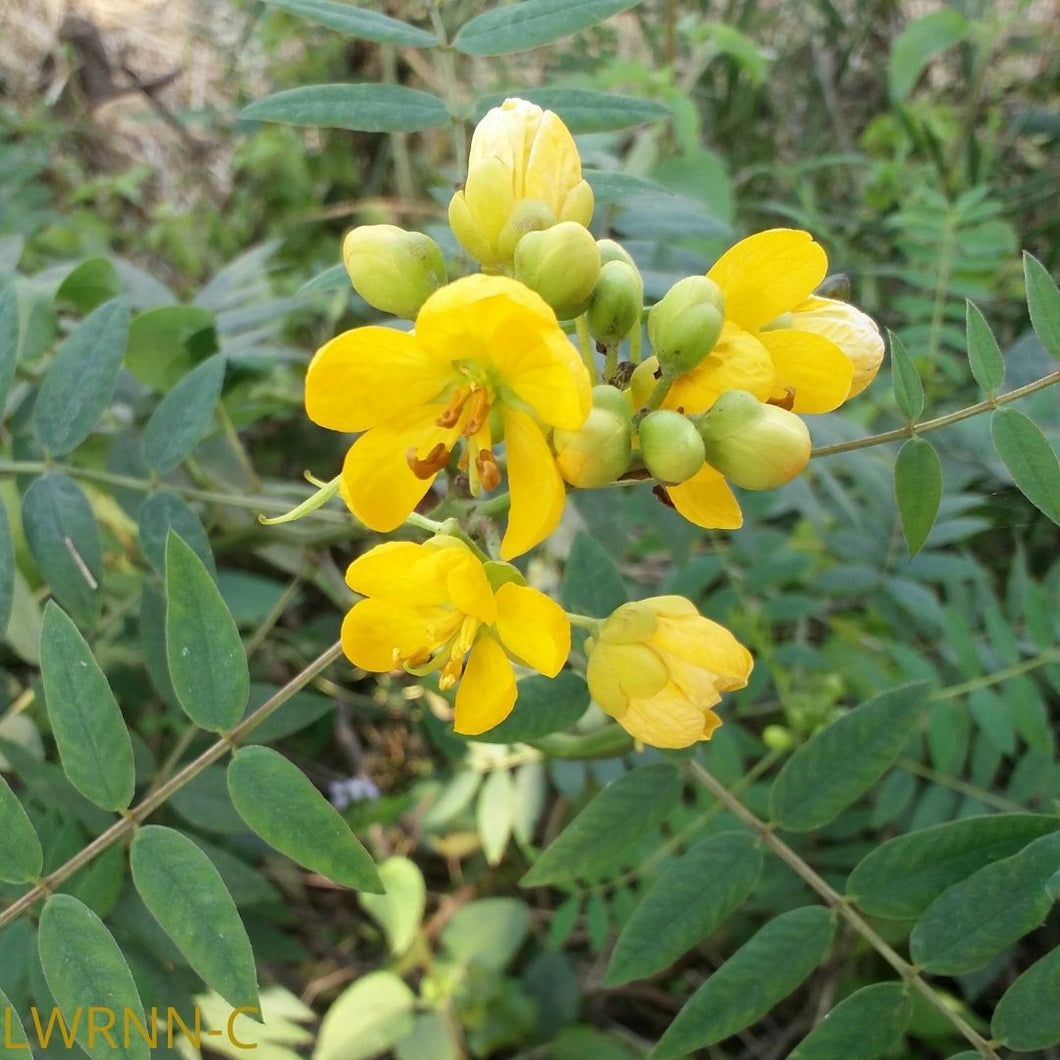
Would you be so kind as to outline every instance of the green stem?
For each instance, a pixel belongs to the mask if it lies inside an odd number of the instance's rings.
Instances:
[[[574,613],[567,613],[567,617],[572,626],[585,629],[594,634],[598,633],[605,620],[601,619]]]
[[[772,853],[782,861],[813,890],[900,975],[909,987],[915,990],[953,1026],[983,1057],[1000,1060],[993,1046],[947,1004],[946,1000],[921,978],[917,969],[902,958],[854,909],[847,898],[841,895],[793,850],[776,835],[773,826],[761,820],[698,762],[690,761],[689,766],[696,779],[738,819],[746,825]]]
[[[590,377],[591,382],[595,384],[599,382],[599,376],[595,356],[595,345],[588,327],[587,316],[584,314],[576,318],[575,323],[577,337],[582,358]]]
[[[133,832],[139,824],[162,806],[176,792],[184,787],[208,767],[222,759],[259,725],[332,664],[342,653],[341,643],[337,642],[320,655],[257,709],[169,780],[157,788],[89,844],[44,878],[34,887],[0,912],[0,930],[26,912],[40,899],[53,892],[60,884],[103,852]]]
[[[659,409],[668,394],[671,387],[676,378],[674,373],[664,368],[662,376],[658,380],[645,406],[646,411],[653,411]]]
[[[950,700],[992,685],[1000,683],[1011,678],[1060,660],[1060,645],[1046,650],[1033,658],[998,671],[972,679],[964,683],[941,689],[930,696],[933,702]]]
[[[906,438],[931,431],[1010,403],[1060,381],[1060,370],[996,397],[918,424],[913,424],[848,442],[815,448],[811,453],[811,457],[821,457],[856,450]]]
[[[642,326],[639,321],[631,332],[629,337],[630,349],[630,359],[633,364],[640,364],[642,359],[643,345],[643,337]]]
[[[939,772],[908,758],[899,758],[895,764],[898,768],[964,795],[968,796],[1008,813],[1026,813],[1026,807],[968,783],[960,779]]]
[[[611,382],[617,374],[618,364],[618,351],[617,346],[608,346],[605,355],[605,361],[603,373],[603,378],[605,382]]]

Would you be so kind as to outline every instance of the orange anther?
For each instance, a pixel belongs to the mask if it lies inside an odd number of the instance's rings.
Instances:
[[[472,394],[468,406],[468,416],[462,432],[465,437],[471,437],[479,432],[487,421],[490,410],[490,403],[487,391],[477,388]]]
[[[491,491],[499,486],[501,479],[501,474],[491,450],[481,450],[476,456],[475,462],[479,480],[485,492]]]
[[[472,395],[473,391],[470,386],[464,386],[455,391],[445,409],[435,422],[438,427],[451,428],[457,424],[465,406]]]
[[[417,458],[416,447],[410,447],[405,454],[408,465],[416,477],[424,480],[432,477],[444,468],[448,462],[451,450],[439,441],[428,453],[424,458]]]
[[[795,399],[795,388],[788,386],[784,388],[785,390],[785,396],[781,398],[772,398],[766,403],[778,407],[787,411],[791,411],[793,407]]]

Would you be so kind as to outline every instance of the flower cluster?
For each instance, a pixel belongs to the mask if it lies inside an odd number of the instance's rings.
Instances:
[[[699,527],[736,530],[743,518],[731,485],[750,490],[774,489],[800,474],[810,458],[810,433],[801,415],[832,411],[871,383],[884,355],[882,339],[871,318],[847,303],[815,294],[828,273],[826,253],[808,232],[781,228],[753,235],[732,246],[705,275],[685,277],[647,311],[637,262],[617,243],[590,233],[594,199],[572,136],[557,115],[515,98],[488,112],[472,138],[467,181],[451,200],[448,220],[458,242],[482,271],[451,280],[443,253],[429,236],[387,225],[357,227],[345,240],[342,254],[354,288],[371,306],[413,321],[412,331],[369,325],[340,334],[315,353],[306,380],[306,412],[320,426],[354,434],[337,487],[354,516],[371,529],[386,534],[412,518],[437,530],[427,543],[386,542],[357,559],[348,569],[348,585],[362,596],[343,624],[343,646],[349,659],[365,670],[437,674],[442,690],[460,683],[455,702],[456,731],[475,735],[495,725],[511,711],[518,690],[512,663],[553,676],[563,667],[570,645],[570,618],[507,562],[537,546],[558,527],[569,489],[599,489],[627,480],[655,480],[657,495]],[[587,679],[595,701],[639,740],[660,747],[680,747],[711,736],[720,694],[745,686],[753,663],[745,648],[681,597],[662,597],[626,605],[605,621],[589,624]],[[485,553],[455,521],[434,525],[413,514],[429,494],[450,513],[508,513],[503,536]],[[641,356],[644,321],[651,351]]]

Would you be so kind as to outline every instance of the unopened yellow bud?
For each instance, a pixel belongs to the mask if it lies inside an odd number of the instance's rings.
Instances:
[[[660,364],[678,374],[694,369],[710,352],[720,336],[724,320],[724,296],[719,286],[705,276],[691,276],[673,285],[663,298],[650,311],[648,317],[648,336]]]
[[[749,392],[732,390],[721,395],[708,412],[696,418],[707,461],[735,484],[748,490],[766,490],[784,485],[802,472],[809,460],[812,445],[808,429],[800,417],[776,406],[761,403]]]
[[[356,227],[345,238],[343,245],[343,260],[354,289],[371,306],[399,317],[414,319],[424,301],[447,282],[446,266],[441,250],[433,239],[421,233],[408,231],[389,224]]]
[[[636,268],[635,262],[631,255],[615,240],[607,239],[601,239],[597,242],[602,264],[612,261],[622,261],[632,268]]]
[[[512,263],[518,244],[530,233],[546,230],[556,223],[556,217],[545,203],[535,200],[524,200],[516,204],[498,235],[497,242],[500,257],[506,263]]]
[[[638,428],[641,453],[645,466],[655,479],[665,484],[675,485],[690,479],[702,468],[704,461],[704,445],[698,431],[689,419],[676,411],[658,410],[649,413],[640,423]]]
[[[594,338],[607,346],[617,346],[635,327],[639,327],[643,305],[643,284],[639,271],[633,266],[621,260],[613,260],[602,266],[588,309],[588,323],[590,332]]]
[[[661,370],[657,357],[651,356],[642,361],[635,369],[631,378],[629,392],[634,412],[645,407],[661,376]]]
[[[544,230],[529,232],[519,240],[514,253],[515,278],[537,292],[549,305],[560,319],[569,319],[579,315],[586,309],[600,272],[600,254],[595,240],[585,227],[575,222],[562,222]]]
[[[553,437],[557,465],[564,479],[575,487],[586,489],[598,488],[613,482],[628,469],[631,458],[631,427],[629,418],[604,407],[594,407],[582,427],[576,430],[554,430]]]
[[[588,655],[587,678],[593,700],[638,740],[661,748],[681,748],[710,737],[721,721],[711,708],[720,700],[722,693],[746,686],[752,667],[752,657],[725,628],[700,615],[691,601],[670,595],[623,604],[605,621],[597,637],[585,642]]]
[[[608,384],[598,384],[592,388],[592,403],[594,407],[605,409],[625,419],[630,421],[632,411],[628,400],[627,393],[620,390],[616,387]]]
[[[797,307],[790,315],[790,327],[819,334],[833,342],[853,364],[853,375],[848,398],[858,395],[871,383],[878,371],[884,356],[884,343],[878,327],[869,316],[848,303],[829,298],[811,297]]]

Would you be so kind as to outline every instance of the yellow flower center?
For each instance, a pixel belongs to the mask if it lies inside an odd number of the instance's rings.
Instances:
[[[394,654],[394,667],[401,667],[420,677],[441,669],[439,686],[443,691],[452,688],[461,677],[465,659],[482,624],[481,620],[446,607],[446,613],[426,629],[429,644],[417,648],[403,657],[396,648]]]

